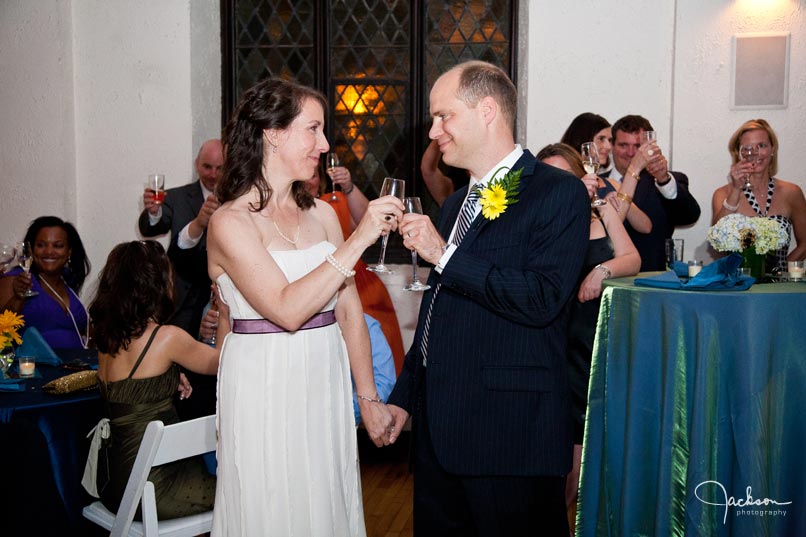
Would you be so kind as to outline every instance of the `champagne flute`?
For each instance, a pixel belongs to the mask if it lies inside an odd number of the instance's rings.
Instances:
[[[165,174],[152,174],[148,176],[148,187],[154,194],[154,201],[155,205],[162,205],[164,201],[166,193],[165,188]]]
[[[24,272],[29,273],[32,265],[33,259],[32,249],[30,243],[26,242],[20,242],[18,245],[17,258],[20,266]],[[29,288],[22,296],[27,298],[38,295],[39,293]]]
[[[327,170],[328,174],[331,178],[332,186],[332,191],[330,199],[331,201],[335,201],[339,198],[335,194],[336,189],[336,185],[332,182],[334,169],[339,166],[340,160],[336,152],[330,152],[327,156]]]
[[[379,197],[391,195],[396,197],[402,201],[404,199],[405,185],[405,180],[388,177],[384,179]],[[370,271],[385,274],[391,274],[394,272],[385,266],[385,256],[388,240],[388,234],[382,236],[382,243],[380,256],[378,264],[365,267]]]
[[[417,254],[416,250],[411,250],[413,274],[413,280],[403,288],[407,291],[420,292],[430,289],[430,285],[424,284],[419,280],[417,271],[418,267],[417,262]],[[405,197],[403,201],[405,208],[405,213],[422,214],[421,202],[419,197]]]
[[[586,173],[595,175],[598,170],[600,164],[599,163],[598,151],[594,142],[586,142],[581,145],[581,153],[583,166],[586,172]],[[598,207],[607,203],[607,201],[598,197],[599,196],[595,188],[591,200],[591,207]]]
[[[759,154],[759,150],[758,146],[754,144],[748,145],[742,145],[740,148],[740,155],[742,159],[749,163],[754,164],[757,159]],[[745,175],[745,184],[744,186],[745,190],[750,190],[753,186],[750,180],[750,175],[749,173]]]

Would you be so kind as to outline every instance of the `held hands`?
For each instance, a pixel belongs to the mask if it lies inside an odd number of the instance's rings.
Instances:
[[[393,418],[393,422],[389,439],[389,443],[392,444],[396,441],[406,422],[409,416],[408,412],[400,407],[391,404],[387,406]]]
[[[446,244],[427,215],[409,213],[404,215],[400,227],[400,232],[404,240],[404,246],[409,249],[416,251],[420,258],[436,265],[443,254],[443,248]]]
[[[388,195],[369,202],[366,212],[351,236],[356,238],[361,241],[365,248],[373,244],[381,235],[387,235],[398,228],[398,222],[403,216],[404,207],[402,202],[398,198]]]
[[[380,447],[391,444],[390,434],[394,434],[397,429],[393,429],[394,424],[390,408],[386,404],[359,399],[359,408],[362,420],[370,438],[377,447]]]

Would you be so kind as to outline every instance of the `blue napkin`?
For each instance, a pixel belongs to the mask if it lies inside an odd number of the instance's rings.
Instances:
[[[5,378],[1,372],[0,375],[0,391],[12,392],[25,391],[25,386],[24,379],[16,378]]]
[[[675,261],[672,265],[671,270],[679,277],[688,277],[688,264],[680,261]]]
[[[60,366],[64,363],[55,353],[35,327],[31,326],[25,330],[22,337],[23,341],[16,351],[17,356],[34,356],[38,364],[42,364],[56,366]]]
[[[728,256],[720,259],[706,266],[686,283],[682,283],[674,271],[668,271],[659,275],[643,278],[637,278],[634,283],[639,286],[673,289],[719,291],[742,291],[750,288],[755,282],[755,278],[739,274],[738,270],[742,262],[742,256],[737,253],[733,253]]]

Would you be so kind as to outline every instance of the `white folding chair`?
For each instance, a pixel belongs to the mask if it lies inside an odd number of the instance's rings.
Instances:
[[[148,424],[139,449],[117,514],[110,512],[99,500],[83,509],[84,517],[110,531],[112,537],[134,536],[143,537],[169,536],[173,537],[198,535],[210,531],[212,526],[212,511],[160,522],[157,518],[154,485],[147,479],[152,467],[202,454],[216,449],[216,432],[215,415],[166,426],[162,421],[153,421]],[[139,503],[142,507],[142,523],[132,521]]]

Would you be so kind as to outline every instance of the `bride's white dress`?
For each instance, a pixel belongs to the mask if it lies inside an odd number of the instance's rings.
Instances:
[[[364,536],[365,532],[349,368],[345,345],[337,323],[321,328],[274,334],[228,334],[222,349],[218,377],[218,469],[212,535],[238,537],[297,536]],[[303,250],[269,252],[290,281],[299,279],[320,265],[335,248],[326,241]],[[261,317],[247,302],[225,273],[217,279],[222,298],[229,305],[232,319],[257,319]],[[333,310],[336,302],[335,295],[321,311]]]

